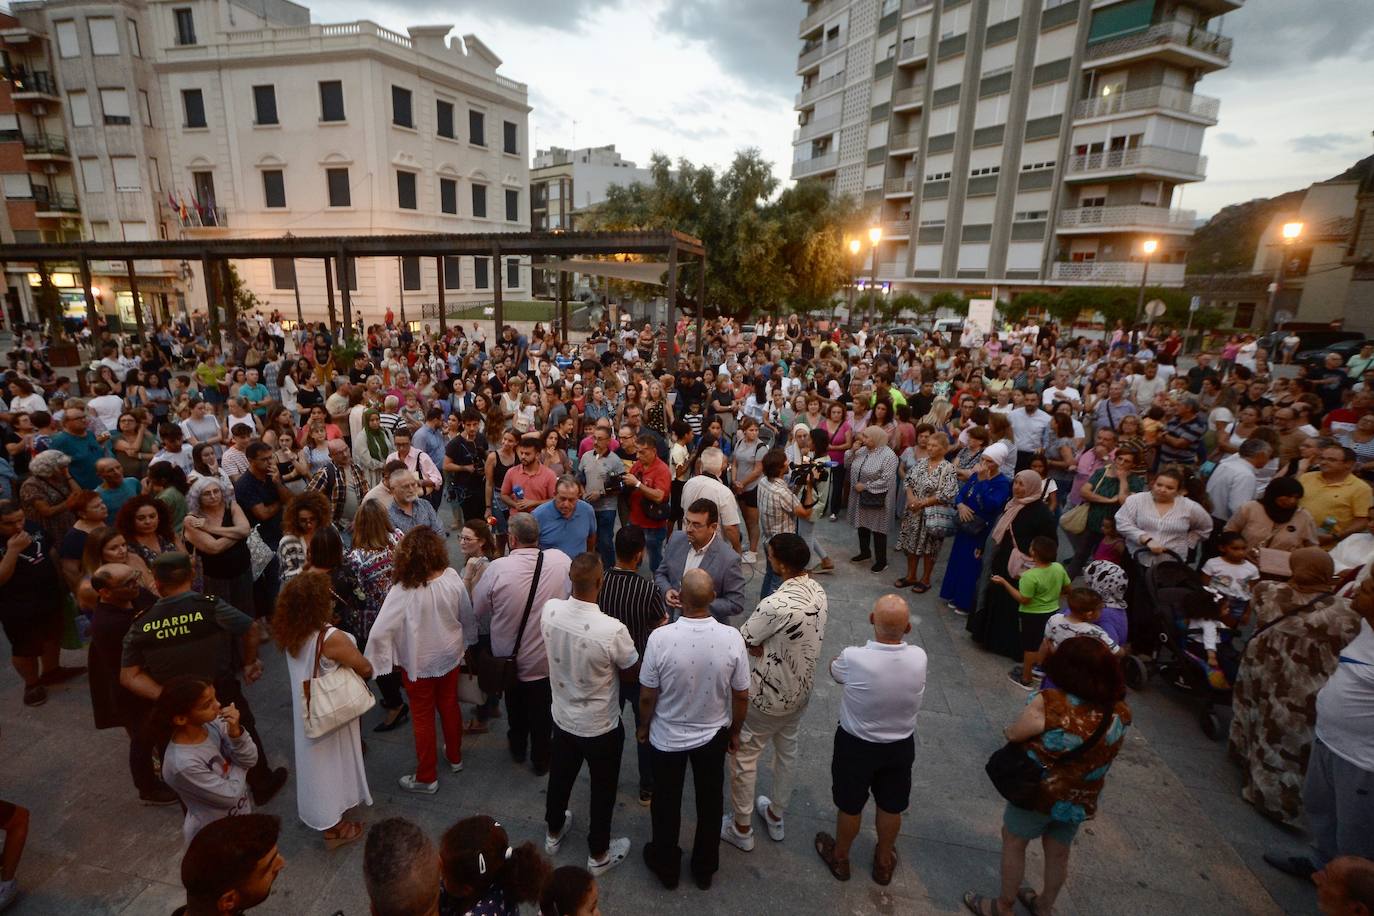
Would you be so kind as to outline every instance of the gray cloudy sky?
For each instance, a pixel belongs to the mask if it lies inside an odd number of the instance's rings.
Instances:
[[[370,19],[400,31],[413,24],[454,23],[457,34],[476,33],[504,62],[501,73],[530,85],[532,140],[537,147],[614,144],[623,154],[643,164],[654,151],[724,167],[739,147],[758,146],[775,164],[775,174],[787,179],[796,123],[791,101],[800,84],[793,71],[799,44],[795,36],[804,4],[796,0],[366,0],[313,1],[315,21]],[[1203,78],[1198,91],[1222,99],[1219,125],[1207,132],[1208,181],[1184,187],[1181,204],[1207,216],[1226,204],[1287,191],[1333,175],[1374,150],[1374,21],[1369,0],[1253,0],[1221,21],[1220,31],[1235,38],[1232,68]]]

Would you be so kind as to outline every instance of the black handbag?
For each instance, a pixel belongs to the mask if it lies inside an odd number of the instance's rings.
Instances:
[[[517,684],[517,661],[518,655],[536,592],[543,563],[543,550],[538,555],[529,592],[512,652],[507,656],[496,656],[488,647],[478,655],[476,669],[479,688],[490,697],[509,690]]]
[[[1017,807],[1033,810],[1039,795],[1041,786],[1047,774],[1046,767],[1029,756],[1026,742],[1009,742],[990,756],[985,766],[985,770],[997,791],[1009,802]],[[1107,710],[1095,731],[1076,748],[1058,757],[1055,763],[1064,764],[1080,757],[1095,745],[1104,735],[1114,718],[1114,710]]]

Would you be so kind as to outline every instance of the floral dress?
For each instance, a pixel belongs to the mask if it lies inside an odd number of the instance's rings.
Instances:
[[[1114,719],[1099,740],[1078,757],[1066,763],[1059,763],[1057,758],[1079,746],[1093,734],[1101,722],[1103,711],[1060,689],[1049,689],[1038,693],[1044,700],[1046,730],[1027,743],[1028,755],[1047,768],[1034,809],[1058,822],[1077,824],[1092,818],[1109,768],[1122,747],[1126,729],[1132,722],[1131,712],[1124,702],[1116,702],[1113,712]]]
[[[935,498],[940,506],[951,506],[958,489],[959,482],[953,465],[943,460],[933,460],[926,455],[917,459],[905,476],[904,488],[910,501],[914,492],[916,501]],[[929,556],[938,552],[944,540],[943,535],[936,535],[927,528],[925,510],[904,512],[896,545],[899,551],[916,556]]]

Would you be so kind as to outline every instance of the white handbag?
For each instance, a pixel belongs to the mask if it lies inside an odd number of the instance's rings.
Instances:
[[[302,682],[302,713],[305,735],[310,738],[319,738],[356,719],[376,705],[376,698],[363,679],[351,669],[341,665],[321,676],[320,661],[326,630],[322,630],[316,640],[313,673],[311,678]]]
[[[261,534],[258,526],[254,526],[251,530],[246,542],[249,549],[251,570],[254,581],[261,577],[275,556],[275,552],[266,543]]]

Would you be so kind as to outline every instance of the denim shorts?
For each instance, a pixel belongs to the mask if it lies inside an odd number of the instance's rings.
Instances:
[[[1047,815],[1021,808],[1008,803],[1005,810],[1003,824],[1010,833],[1024,840],[1033,840],[1045,836],[1065,846],[1070,846],[1080,825],[1056,820]]]

